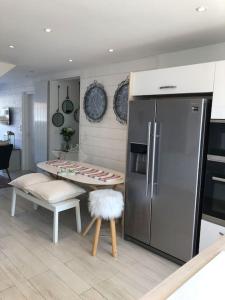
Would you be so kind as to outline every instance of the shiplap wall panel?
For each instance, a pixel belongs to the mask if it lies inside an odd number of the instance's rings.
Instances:
[[[87,139],[86,136],[83,136],[81,142],[83,145],[99,147],[109,149],[122,151],[126,150],[126,146],[124,144],[124,140],[122,139],[111,139],[111,143],[110,144],[106,144],[103,138],[99,137],[95,137],[89,136],[87,141]],[[117,142],[120,141],[119,143]]]
[[[113,109],[113,102],[114,94],[120,82],[126,79],[129,73],[127,72],[121,72],[116,72],[109,73],[93,74],[83,74],[81,77],[81,101],[80,124],[80,139],[81,159],[88,161],[94,164],[124,172],[125,170],[126,161],[127,125],[120,124],[116,118]],[[93,123],[87,120],[83,108],[83,100],[87,87],[95,80],[104,85],[108,99],[108,105],[106,113],[104,116],[102,121],[97,123]]]

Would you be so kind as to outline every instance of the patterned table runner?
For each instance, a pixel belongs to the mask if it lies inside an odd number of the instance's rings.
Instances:
[[[111,172],[104,171],[100,169],[83,166],[82,163],[69,161],[63,160],[52,160],[45,163],[48,165],[56,167],[59,169],[58,174],[65,172],[65,171],[70,173],[71,174],[77,174],[89,177],[95,179],[105,182],[113,180],[122,178],[123,177],[119,175]]]

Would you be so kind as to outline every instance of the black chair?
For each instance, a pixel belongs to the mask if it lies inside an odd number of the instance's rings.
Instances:
[[[0,170],[6,170],[9,179],[11,182],[11,179],[8,168],[9,168],[9,163],[13,147],[12,143],[7,145],[3,145],[1,146],[0,144]]]

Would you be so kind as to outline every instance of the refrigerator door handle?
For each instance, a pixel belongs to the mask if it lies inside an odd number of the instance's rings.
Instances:
[[[215,181],[221,182],[225,183],[225,178],[214,176],[212,176],[212,180]]]
[[[152,122],[148,122],[147,140],[147,154],[146,171],[146,197],[148,196],[149,184],[149,170],[150,154],[150,149],[151,145],[149,144],[151,144],[150,139],[151,141],[151,130]]]
[[[154,184],[155,172],[155,168],[156,152],[156,147],[157,131],[157,123],[155,120],[154,124],[153,135],[153,142],[152,159],[152,163],[151,180],[151,199],[153,198],[154,194]]]

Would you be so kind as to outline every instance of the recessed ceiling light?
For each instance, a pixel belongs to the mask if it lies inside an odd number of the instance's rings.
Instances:
[[[113,53],[115,51],[113,50],[115,49],[111,48],[107,50],[109,51],[107,52]]]
[[[72,59],[68,59],[68,62],[72,62],[73,60]]]
[[[207,7],[203,6],[200,6],[196,8],[196,11],[199,12],[206,12],[207,11]]]
[[[9,48],[14,49],[16,47],[13,45],[9,45]]]
[[[52,29],[50,28],[46,28],[43,30],[47,33],[51,33],[52,31]]]

